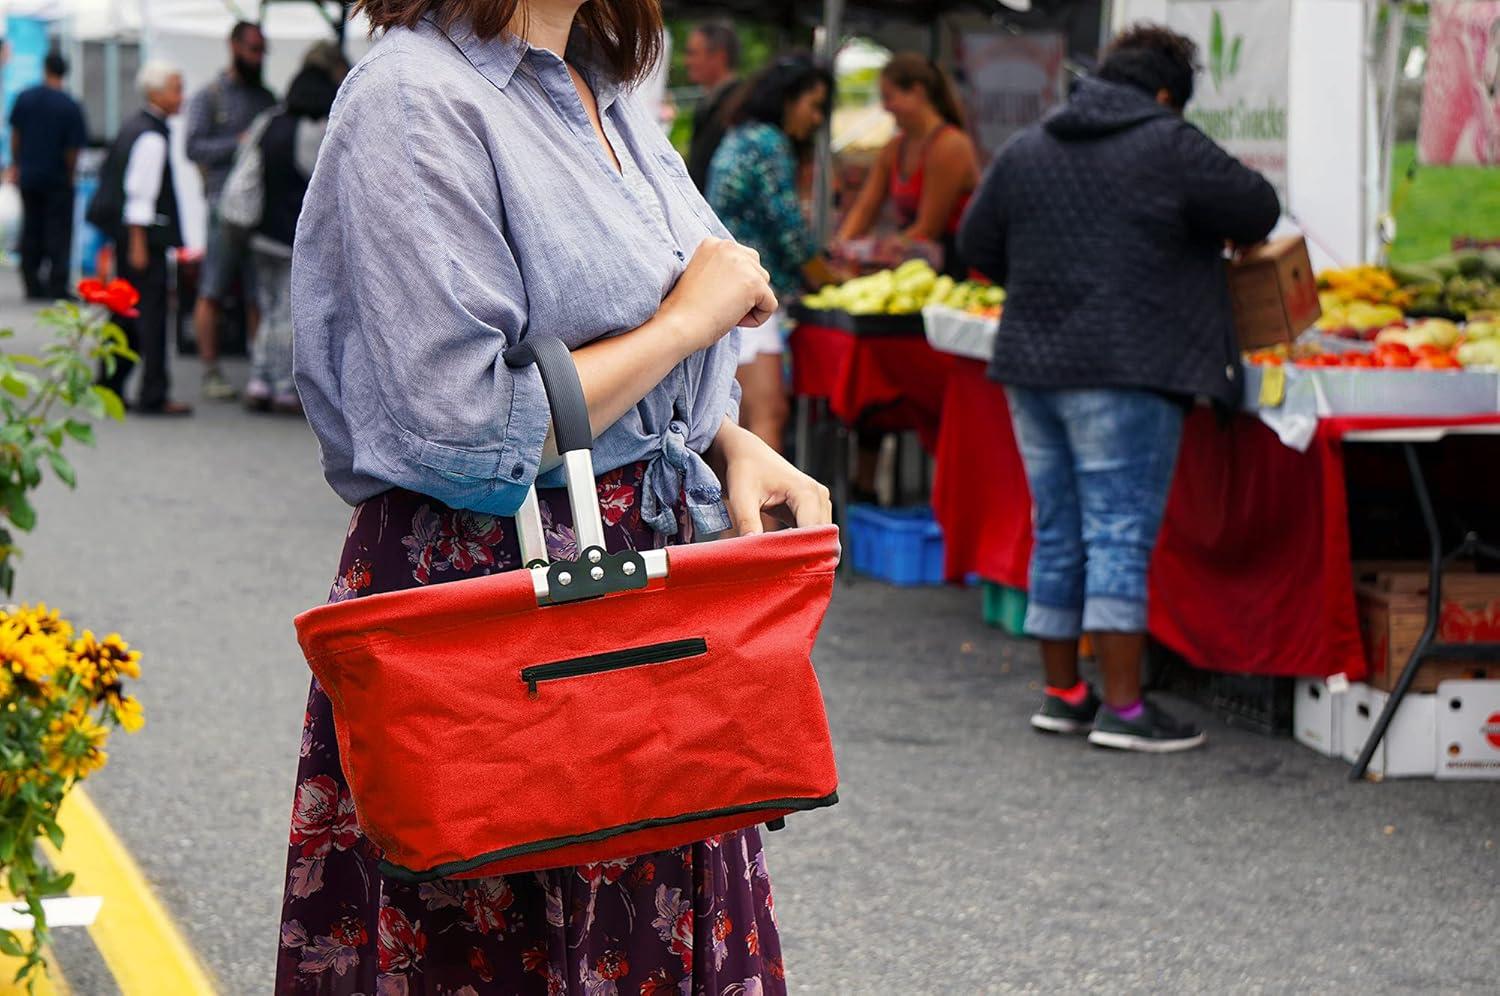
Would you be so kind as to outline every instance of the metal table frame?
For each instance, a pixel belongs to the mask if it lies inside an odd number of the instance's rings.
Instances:
[[[1443,576],[1445,569],[1456,561],[1477,556],[1500,558],[1500,548],[1485,542],[1477,534],[1469,533],[1455,549],[1445,549],[1435,507],[1417,449],[1419,445],[1436,443],[1449,436],[1466,435],[1500,436],[1500,425],[1476,425],[1472,426],[1442,426],[1350,432],[1342,438],[1345,443],[1376,444],[1395,444],[1401,447],[1419,505],[1429,544],[1427,617],[1424,629],[1350,773],[1351,781],[1363,780],[1373,756],[1423,664],[1428,661],[1447,660],[1500,662],[1500,643],[1445,643],[1438,639],[1443,599]]]

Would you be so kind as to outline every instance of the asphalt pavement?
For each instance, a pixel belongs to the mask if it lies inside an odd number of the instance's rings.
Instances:
[[[816,654],[839,753],[842,803],[793,820],[767,843],[791,986],[796,993],[1163,992],[1494,992],[1500,975],[1500,784],[1417,781],[1349,785],[1345,767],[1289,741],[1236,731],[1186,705],[1210,730],[1207,750],[1168,758],[1122,755],[1032,733],[1025,722],[1040,693],[1035,650],[981,625],[977,590],[899,590],[866,580],[839,587]],[[81,625],[121,632],[144,653],[146,730],[111,740],[111,763],[87,787],[226,994],[269,993],[275,956],[287,826],[308,675],[294,640],[291,617],[326,597],[349,513],[321,480],[314,439],[302,422],[198,401],[194,363],[176,359],[177,395],[199,405],[191,419],[136,419],[101,430],[95,450],[74,452],[79,489],[49,484],[39,499],[40,527],[23,541],[17,598],[58,605]],[[78,935],[58,946],[75,993],[112,993],[103,965]],[[28,329],[31,317],[10,287],[0,288],[0,323]]]

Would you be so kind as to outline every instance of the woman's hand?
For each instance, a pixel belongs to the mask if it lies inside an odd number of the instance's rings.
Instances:
[[[726,419],[714,441],[713,454],[724,484],[729,515],[738,535],[757,534],[763,532],[762,513],[767,512],[800,527],[832,523],[832,502],[828,488],[797,469],[752,433]]]
[[[713,345],[734,326],[761,326],[776,310],[779,305],[769,283],[769,274],[760,264],[757,253],[730,240],[707,238],[701,243],[672,291],[663,302],[659,315],[670,317],[690,338],[688,354]]]

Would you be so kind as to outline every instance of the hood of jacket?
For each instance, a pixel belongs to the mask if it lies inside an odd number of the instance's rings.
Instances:
[[[1062,140],[1090,140],[1116,133],[1159,118],[1173,116],[1175,112],[1159,103],[1143,91],[1132,86],[1109,82],[1093,77],[1083,77],[1074,84],[1067,102],[1047,115],[1042,124],[1047,132]]]

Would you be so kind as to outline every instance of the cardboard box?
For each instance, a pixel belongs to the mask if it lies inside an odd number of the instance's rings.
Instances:
[[[1228,267],[1229,289],[1239,343],[1242,349],[1250,350],[1293,341],[1322,316],[1316,281],[1305,239],[1295,236],[1274,240],[1247,252]]]
[[[1440,779],[1500,780],[1500,681],[1445,681],[1439,687],[1437,694],[1437,762],[1436,777]]]
[[[1404,698],[1367,770],[1367,775],[1374,778],[1433,777],[1437,768],[1437,695],[1412,693]],[[1342,757],[1352,764],[1357,760],[1389,698],[1389,694],[1358,682],[1343,697]]]
[[[1344,699],[1348,690],[1334,691],[1323,679],[1300,679],[1295,682],[1293,713],[1293,734],[1297,741],[1327,757],[1341,757],[1343,746],[1343,725]]]
[[[1367,684],[1384,691],[1393,690],[1425,627],[1427,612],[1427,572],[1392,570],[1369,574],[1356,587],[1357,611],[1368,669]],[[1459,572],[1444,576],[1444,596],[1438,639],[1450,643],[1500,642],[1500,575]],[[1411,687],[1416,692],[1435,692],[1442,681],[1500,679],[1500,662],[1429,661],[1423,664]]]

